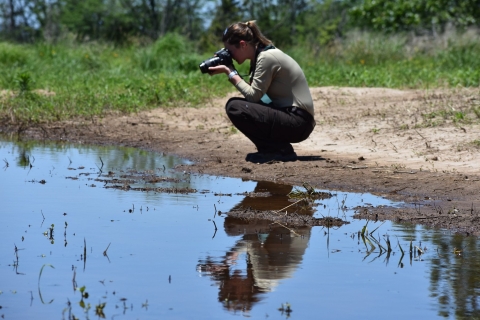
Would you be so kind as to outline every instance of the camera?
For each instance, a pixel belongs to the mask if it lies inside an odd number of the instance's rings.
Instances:
[[[204,61],[199,65],[199,67],[202,73],[208,73],[209,71],[209,67],[217,66],[220,65],[224,65],[228,66],[233,64],[232,58],[230,53],[228,49],[223,48],[213,54],[215,55],[215,56]]]

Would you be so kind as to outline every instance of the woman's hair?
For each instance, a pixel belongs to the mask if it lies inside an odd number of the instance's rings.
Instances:
[[[241,40],[245,41],[255,46],[259,44],[264,46],[273,45],[273,42],[264,36],[257,25],[254,19],[247,22],[238,22],[231,25],[226,29],[221,40],[225,43],[237,46]]]

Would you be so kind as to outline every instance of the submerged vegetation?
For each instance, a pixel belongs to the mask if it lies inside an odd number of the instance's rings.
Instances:
[[[211,77],[200,72],[198,66],[200,62],[211,56],[211,52],[201,53],[191,48],[197,47],[184,37],[176,34],[167,34],[149,46],[115,46],[111,44],[92,42],[84,45],[73,42],[24,44],[0,43],[0,65],[3,71],[0,77],[0,115],[4,122],[38,122],[64,120],[76,116],[99,116],[112,112],[136,112],[158,107],[182,106],[201,107],[210,103],[212,98],[222,96],[234,89],[222,76]],[[299,46],[281,48],[299,61],[306,73],[310,86],[339,86],[403,88],[478,87],[480,80],[480,35],[477,29],[464,32],[445,32],[442,36],[426,37],[403,35],[390,36],[372,33],[352,32],[340,39],[322,47]],[[238,67],[241,74],[247,75],[248,67],[247,63]],[[461,120],[462,114],[455,114],[454,118]],[[425,116],[433,119],[434,114]]]

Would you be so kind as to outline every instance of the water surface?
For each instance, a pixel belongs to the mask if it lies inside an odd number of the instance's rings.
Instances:
[[[367,227],[372,234],[362,238],[359,233],[367,222],[350,218],[357,206],[393,205],[388,200],[368,194],[356,194],[327,190],[332,197],[295,210],[307,215],[339,217],[351,222],[339,228],[307,227],[292,229],[265,221],[250,222],[221,214],[235,208],[250,207],[261,210],[280,210],[292,204],[286,194],[301,187],[175,172],[173,168],[186,160],[134,149],[2,141],[0,145],[1,240],[0,245],[0,315],[7,319],[82,319],[94,318],[125,319],[224,319],[240,317],[279,319],[325,319],[444,318],[459,318],[478,315],[479,269],[478,240],[406,224],[368,222]],[[271,193],[270,197],[252,197],[252,191]],[[387,239],[392,244],[388,252]]]

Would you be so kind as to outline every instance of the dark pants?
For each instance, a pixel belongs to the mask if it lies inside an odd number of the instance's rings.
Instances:
[[[313,117],[307,111],[294,107],[278,108],[260,103],[255,103],[249,102],[242,98],[231,98],[226,105],[226,113],[236,128],[251,140],[256,146],[258,151],[264,153],[277,153],[288,154],[294,152],[291,143],[297,143],[306,140],[313,130],[316,124]]]

